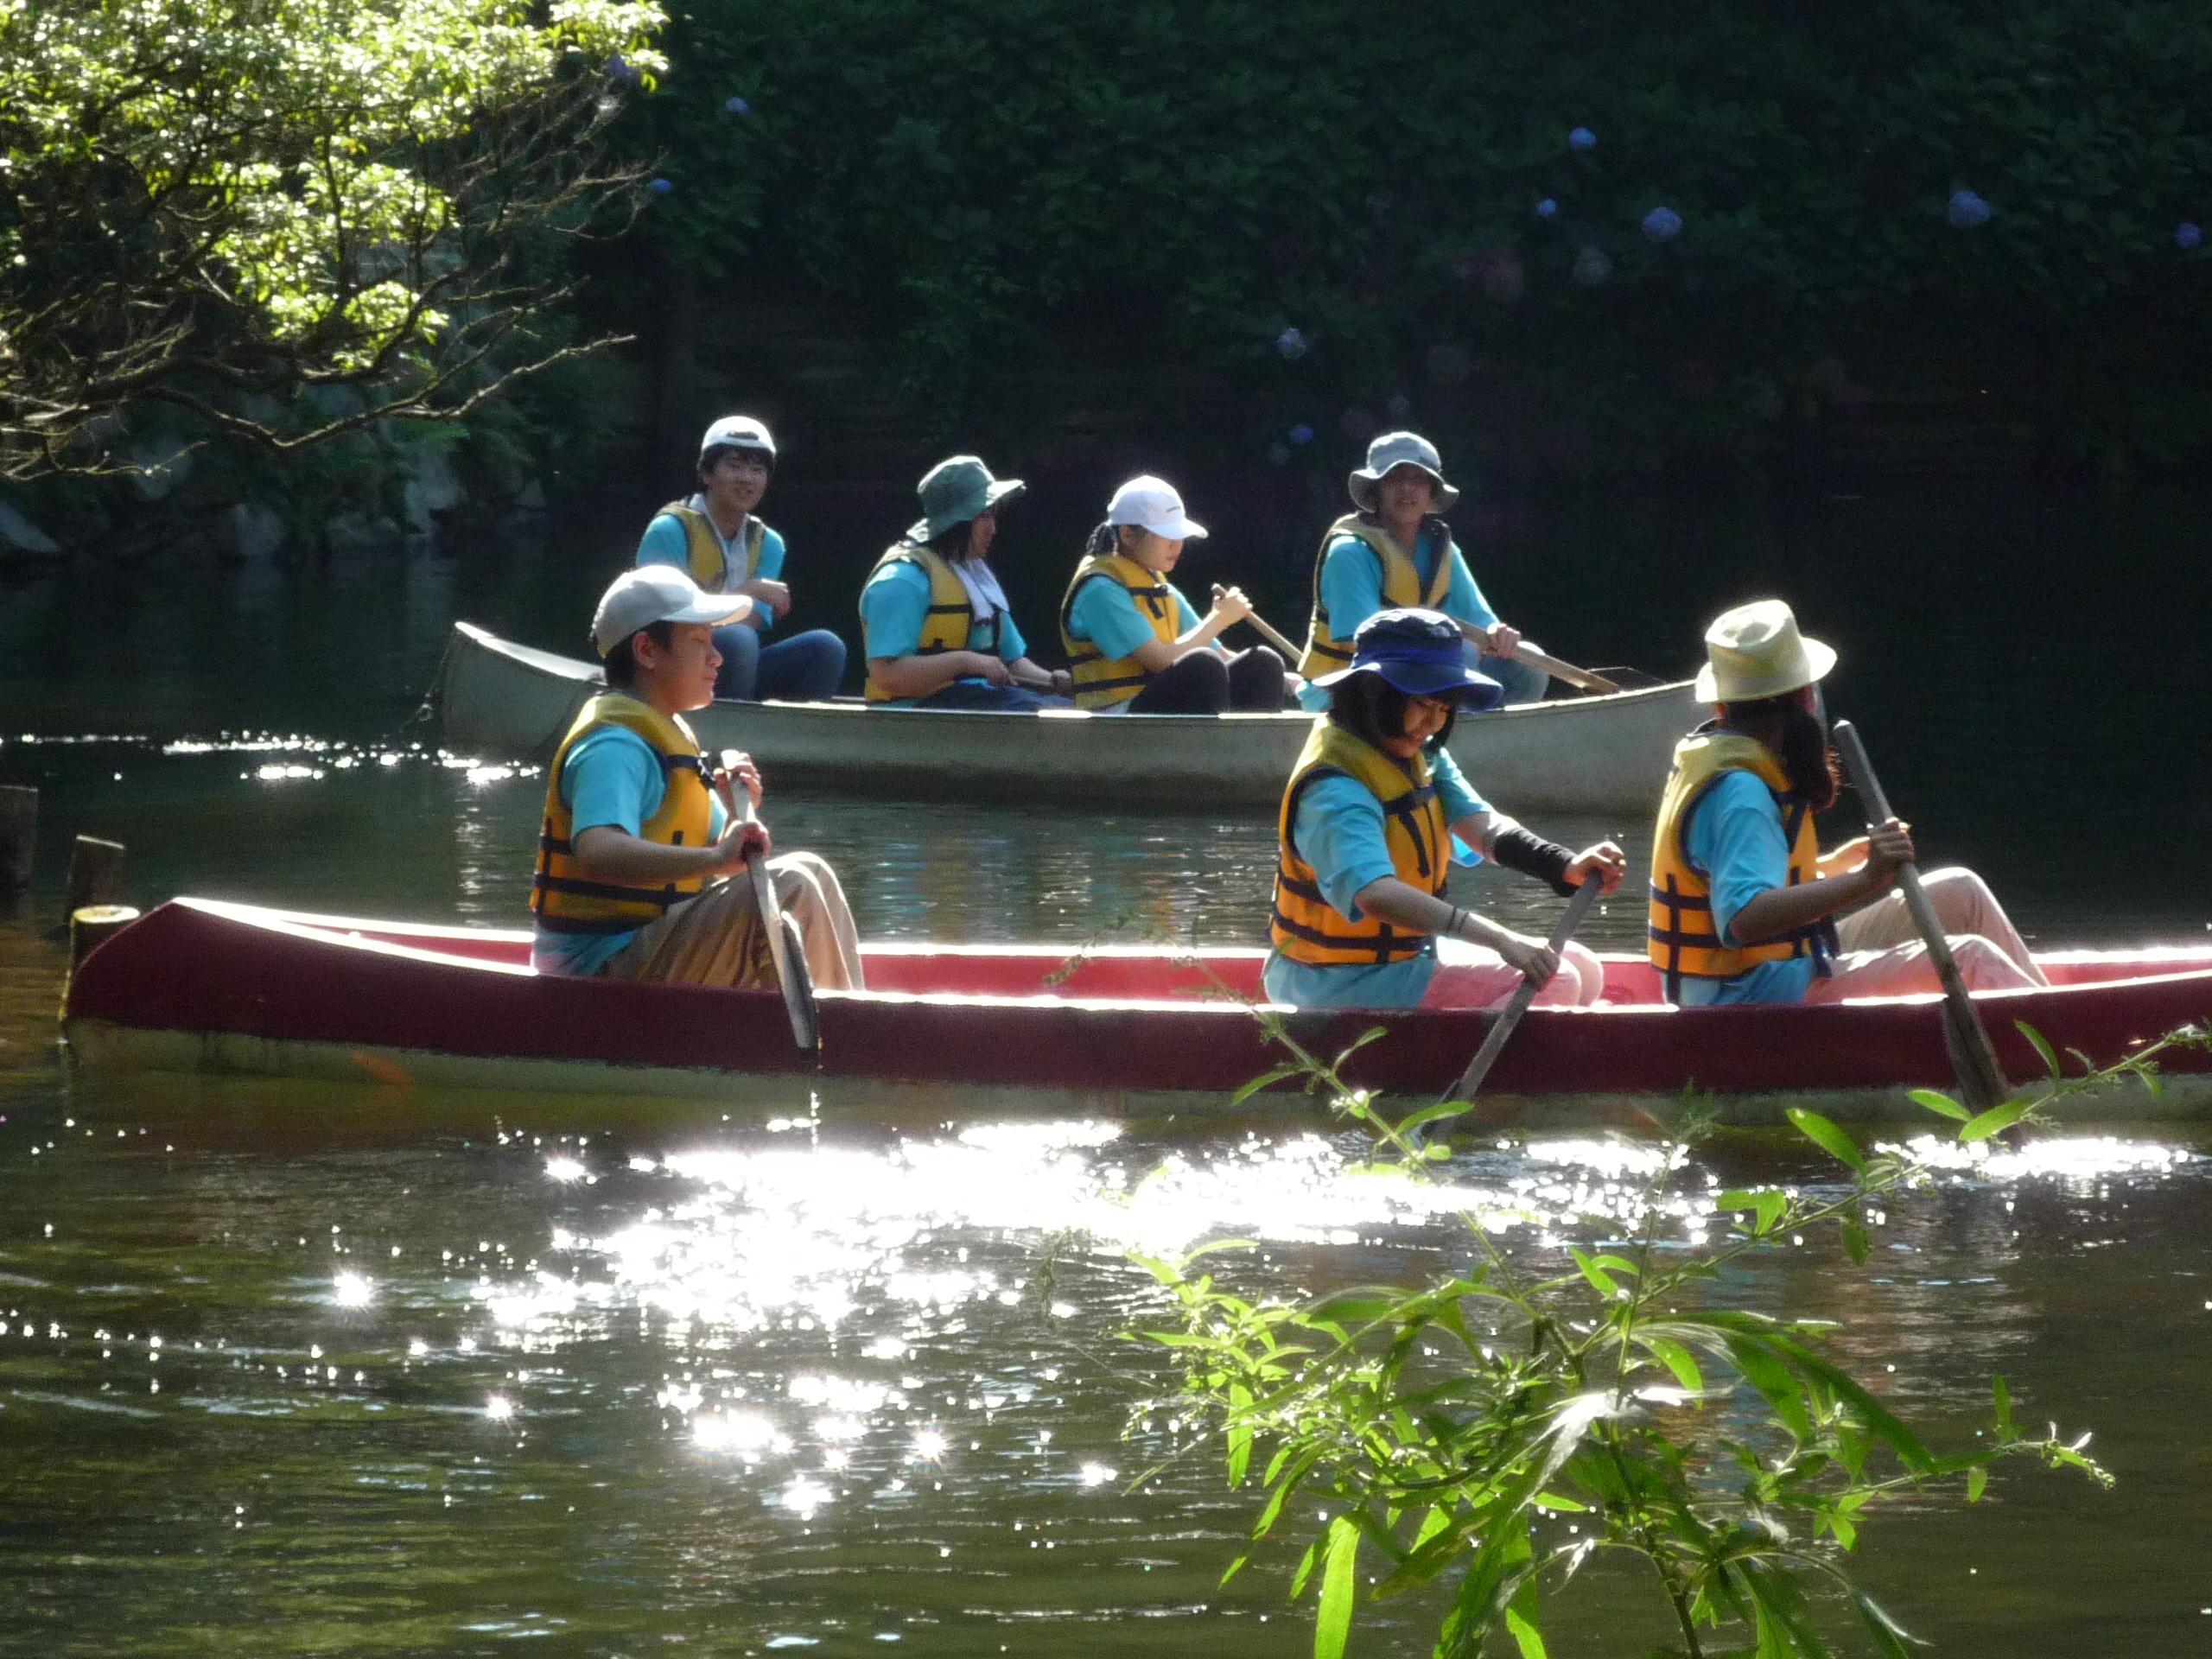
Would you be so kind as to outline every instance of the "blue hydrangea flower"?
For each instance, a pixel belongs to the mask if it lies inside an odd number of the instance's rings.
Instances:
[[[1541,218],[1549,219],[1558,213],[1558,203],[1554,199],[1546,198],[1537,203],[1535,209],[1536,214]]]
[[[2202,233],[2199,226],[2193,222],[2183,222],[2176,228],[2175,241],[2177,247],[2183,251],[2190,251],[2198,247],[2202,241]]]
[[[664,196],[671,193],[674,188],[672,181],[665,178],[655,178],[650,182],[648,188],[652,194]]]
[[[1971,228],[1986,222],[1993,213],[1990,205],[1972,190],[1962,188],[1953,193],[1947,207],[1947,219],[1955,228]]]
[[[1309,348],[1309,343],[1300,329],[1294,326],[1286,327],[1276,339],[1275,346],[1280,354],[1287,360],[1295,360],[1306,354]]]
[[[635,87],[642,83],[642,72],[627,63],[626,60],[618,54],[609,59],[606,71],[611,83],[620,87]]]
[[[1308,424],[1301,423],[1290,429],[1287,436],[1292,443],[1301,447],[1313,442],[1315,435],[1313,428]]]
[[[1594,148],[1598,141],[1595,134],[1586,127],[1577,126],[1569,132],[1568,140],[1571,149],[1579,151],[1586,151]]]
[[[1644,234],[1653,242],[1664,242],[1672,238],[1682,229],[1683,222],[1680,215],[1669,207],[1662,205],[1653,209],[1641,221]]]
[[[751,106],[747,99],[741,96],[733,96],[727,100],[725,106],[726,111],[730,114],[741,116],[749,113]]]

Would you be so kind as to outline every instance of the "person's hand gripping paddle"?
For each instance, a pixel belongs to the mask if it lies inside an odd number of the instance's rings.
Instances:
[[[1906,863],[1897,871],[1897,882],[1942,988],[1946,1046],[1964,1103],[1977,1115],[2004,1103],[2010,1092],[1991,1043],[1951,951],[1946,934],[1913,865]],[[1838,721],[1833,728],[1833,741],[1860,797],[1870,824],[1888,822],[1893,815],[1858,733],[1848,721]]]
[[[1443,1106],[1471,1104],[1512,1033],[1544,986],[1525,976],[1491,1027],[1480,1046],[1459,1079],[1430,1110],[1438,1116],[1424,1116],[1414,1131],[1417,1140],[1426,1143],[1460,1112],[1442,1112]],[[1598,872],[1592,872],[1579,885],[1546,944],[1555,959],[1560,957],[1604,887]]]
[[[789,1018],[795,1045],[803,1054],[818,1058],[819,1038],[818,1017],[810,974],[796,926],[781,912],[766,855],[756,851],[747,855],[746,868]],[[741,795],[729,777],[746,758],[739,750],[721,750],[720,759],[724,775],[719,782],[726,808],[748,823],[758,823],[748,790]]]

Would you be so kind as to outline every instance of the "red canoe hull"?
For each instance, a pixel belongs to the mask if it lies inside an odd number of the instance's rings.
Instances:
[[[735,1078],[807,1076],[776,994],[543,976],[528,971],[526,933],[396,925],[182,899],[162,906],[99,947],[77,970],[64,1011],[73,1046],[87,1062],[636,1093],[716,1094]],[[1249,1012],[1220,992],[1256,995],[1259,951],[1205,951],[1202,967],[1154,950],[1117,948],[1089,953],[1060,977],[1069,953],[1052,947],[876,947],[867,951],[870,991],[821,998],[822,1077],[944,1090],[1116,1096],[1124,1110],[1215,1107],[1281,1058]],[[1855,1116],[1907,1114],[1903,1089],[1949,1084],[1937,1004],[1927,998],[1822,1007],[1676,1010],[1660,1005],[1648,966],[1610,957],[1608,1001],[1593,1009],[1533,1009],[1491,1075],[1486,1098],[1663,1111],[1694,1090],[1735,1119],[1770,1116],[1794,1098]],[[2044,1073],[2017,1020],[2103,1065],[2212,1012],[2212,949],[2059,954],[2045,959],[2058,986],[1980,999],[2005,1070],[2023,1083]],[[1419,1097],[1448,1087],[1479,1041],[1486,1016],[1472,1011],[1292,1014],[1287,1027],[1313,1052],[1332,1056],[1376,1025],[1389,1028],[1347,1068],[1356,1084]],[[2188,1050],[2173,1058],[2163,1103],[2135,1090],[2119,1116],[2212,1115],[2212,1055]]]

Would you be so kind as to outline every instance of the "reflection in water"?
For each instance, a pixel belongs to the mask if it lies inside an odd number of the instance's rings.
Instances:
[[[1063,1650],[1116,1630],[1159,1650],[1274,1656],[1305,1639],[1281,1604],[1283,1560],[1224,1590],[1215,1580],[1251,1513],[1205,1457],[1173,1460],[1141,1489],[1128,1482],[1173,1452],[1171,1415],[1146,1408],[1167,1379],[1165,1356],[1118,1338],[1160,1312],[1148,1278],[1125,1258],[1230,1236],[1255,1242],[1216,1267],[1246,1291],[1292,1296],[1465,1266],[1464,1210],[1535,1268],[1564,1264],[1563,1240],[1627,1236],[1646,1225],[1665,1160],[1650,1144],[1584,1136],[1488,1142],[1454,1159],[1433,1188],[1368,1167],[1363,1142],[1306,1125],[1189,1135],[1084,1118],[926,1128],[786,1116],[764,1129],[535,1135],[518,1097],[506,1131],[472,1144],[381,1116],[375,1092],[219,1083],[168,1094],[86,1087],[69,1108],[0,1124],[0,1452],[14,1472],[0,1586],[44,1650],[321,1652],[367,1597],[391,1631],[354,1648],[461,1652],[485,1632],[584,1631],[588,1650],[627,1651],[669,1635],[735,1651],[780,1639],[841,1649],[891,1637],[928,1654]],[[2108,1400],[2100,1344],[2047,1341],[2103,1240],[2125,1237],[2132,1261],[2212,1277],[2199,1228],[2205,1160],[2184,1145],[2118,1136],[2037,1141],[1964,1172],[1879,1229],[1875,1263],[1856,1273],[1817,1237],[1735,1268],[1713,1292],[1726,1301],[1845,1318],[1845,1355],[1945,1433],[1965,1433],[1987,1370],[2009,1371],[2027,1409],[2094,1426],[2129,1483],[2107,1526],[2173,1533],[2171,1466],[2155,1433]],[[2075,1541],[2074,1523],[2026,1480],[2005,1487],[2014,1532],[2001,1553],[1940,1508],[1894,1523],[1916,1548],[1876,1576],[1952,1652],[1998,1656],[2012,1638],[1985,1617]],[[1732,1137],[1672,1176],[1655,1224],[1665,1239],[1696,1230],[1699,1192],[1749,1178],[1827,1179],[1764,1141]],[[258,1113],[290,1100],[318,1122],[227,1147],[201,1127],[211,1101]],[[2085,1586],[2081,1605],[2044,1610],[2037,1652],[2088,1654],[2099,1603]],[[2094,1317],[2131,1326],[2180,1316],[2177,1301],[2107,1281]],[[1421,1652],[1421,1608],[1389,1606],[1366,1641],[1373,1653]],[[2203,1389],[2180,1348],[2139,1360],[2168,1389]],[[1957,1611],[1935,1564],[1966,1560],[1991,1580]],[[1596,1623],[1568,1625],[1564,1653],[1610,1651]],[[180,1597],[157,1565],[181,1549],[198,1565]],[[39,1590],[58,1573],[86,1591],[66,1600]],[[95,1587],[68,1560],[114,1563]]]

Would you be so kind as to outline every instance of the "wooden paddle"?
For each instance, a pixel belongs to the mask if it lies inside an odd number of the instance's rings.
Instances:
[[[1471,1102],[1502,1051],[1542,986],[1524,977],[1491,1027],[1465,1071],[1439,1103]],[[1580,884],[1547,942],[1554,955],[1561,955],[1602,889],[1602,883],[1593,874]]]
[[[1517,649],[1517,658],[1554,677],[1595,694],[1605,695],[1662,683],[1655,677],[1637,671],[1611,671],[1642,683],[1635,687],[1592,671],[1583,669],[1523,645]],[[1306,653],[1255,612],[1244,619],[1281,653],[1294,670]],[[1479,643],[1480,634],[1460,622],[1461,632]],[[1224,590],[1217,583],[1213,589],[1217,600]]]
[[[1943,988],[1945,1042],[1964,1103],[1977,1113],[1991,1109],[2008,1098],[2009,1090],[1987,1035],[1948,945],[1948,938],[1914,866],[1908,863],[1897,871],[1898,884]],[[1884,823],[1893,816],[1858,733],[1848,721],[1838,721],[1832,730],[1834,743],[1859,794],[1870,824]]]
[[[810,969],[798,941],[788,933],[766,858],[753,853],[745,861],[760,921],[766,932],[772,964],[781,988],[796,1046],[804,1054],[817,1055],[819,1045],[818,1019]],[[740,807],[738,787],[726,780],[722,788],[725,804],[747,824],[759,823],[747,791]],[[724,772],[732,772],[743,758],[738,750],[724,749],[720,757]]]

